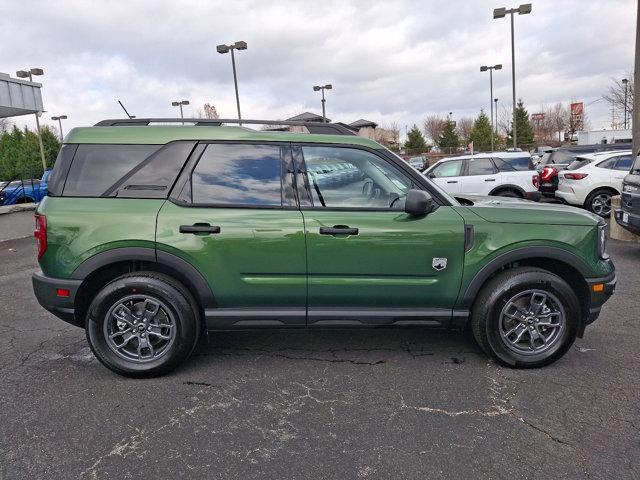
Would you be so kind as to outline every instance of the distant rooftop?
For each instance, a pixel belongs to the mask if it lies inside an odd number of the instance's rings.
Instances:
[[[303,113],[287,119],[289,121],[296,121],[319,122],[324,122],[322,121],[330,122],[331,120],[327,118],[324,121],[322,116],[309,112],[303,112]]]
[[[352,127],[356,128],[371,127],[376,128],[378,125],[374,122],[368,120],[362,119],[360,119],[348,124]]]

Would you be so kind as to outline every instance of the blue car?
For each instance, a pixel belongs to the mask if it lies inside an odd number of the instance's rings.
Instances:
[[[47,180],[51,173],[51,170],[46,170],[40,180],[35,179],[17,180],[9,182],[0,182],[0,206],[28,203],[39,203],[47,194]]]

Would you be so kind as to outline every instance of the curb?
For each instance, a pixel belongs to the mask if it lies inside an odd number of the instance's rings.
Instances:
[[[8,214],[18,212],[26,211],[35,210],[37,206],[37,203],[26,203],[24,204],[18,204],[6,206],[0,206],[0,215]]]

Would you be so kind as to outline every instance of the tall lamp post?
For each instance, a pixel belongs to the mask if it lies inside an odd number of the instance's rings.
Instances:
[[[497,139],[498,133],[498,98],[494,98],[493,100],[495,105],[495,133]]]
[[[234,82],[238,115],[238,119],[241,120],[240,104],[239,99],[238,87],[236,70],[235,61],[234,50],[247,50],[247,43],[243,41],[238,41],[233,44],[227,45],[223,44],[216,47],[217,52],[221,54],[231,53],[232,65]]]
[[[624,86],[624,106],[623,111],[624,117],[624,129],[627,129],[627,97],[628,83],[628,79],[624,78],[626,79],[622,79],[622,82]]]
[[[184,119],[183,110],[183,105],[189,105],[189,101],[187,100],[183,100],[181,101],[172,101],[171,105],[174,106],[179,106],[180,108],[181,119]],[[184,125],[184,122],[181,123]]]
[[[494,19],[503,18],[508,14],[510,15],[511,25],[511,36],[512,70],[513,121],[512,129],[513,133],[513,144],[514,150],[517,146],[516,110],[516,99],[515,76],[515,60],[514,37],[514,13],[518,13],[520,15],[529,14],[532,10],[532,4],[523,4],[516,8],[507,9],[503,7],[494,9],[493,16]]]
[[[493,66],[481,66],[480,69],[481,72],[490,71],[490,96],[491,118],[491,130],[493,133],[494,127],[493,118],[493,87],[492,76],[493,70],[502,70],[502,64],[497,64]],[[491,148],[494,152],[494,137],[492,133],[491,140]]]
[[[61,115],[59,116],[53,116],[52,115],[51,120],[56,121],[58,121],[59,125],[60,137],[61,144],[63,141],[63,137],[64,137],[63,133],[61,120],[66,119],[67,119],[67,115]]]
[[[321,91],[322,95],[321,103],[322,105],[322,112],[323,122],[327,122],[326,117],[325,102],[326,104],[325,95],[325,90],[329,90],[333,88],[331,84],[325,84],[327,85],[319,86],[313,86],[313,90],[316,91]]]
[[[42,112],[36,112],[35,115],[36,124],[41,158],[43,169],[44,172],[47,169],[46,162],[42,140],[41,131],[39,120],[39,115]],[[22,78],[28,78],[31,83],[33,75],[39,76],[44,74],[43,69],[39,68],[32,68],[28,71],[22,70],[16,72],[17,77]]]

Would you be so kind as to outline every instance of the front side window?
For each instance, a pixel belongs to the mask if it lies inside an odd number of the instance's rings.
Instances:
[[[455,177],[461,175],[462,164],[462,160],[453,160],[444,162],[435,167],[431,172],[436,178],[445,177]]]
[[[351,148],[305,146],[302,149],[314,206],[332,208],[369,208],[403,210],[406,195],[412,186],[412,181],[399,170],[381,158],[367,151]]]
[[[280,146],[266,145],[210,144],[204,152],[193,172],[191,186],[193,204],[199,204],[266,206],[281,206],[281,150]]]
[[[475,175],[491,175],[496,173],[496,170],[492,162],[489,158],[476,158],[468,160],[468,175],[472,176]]]

